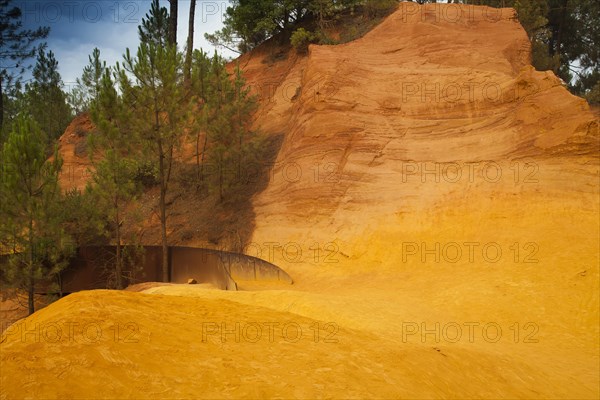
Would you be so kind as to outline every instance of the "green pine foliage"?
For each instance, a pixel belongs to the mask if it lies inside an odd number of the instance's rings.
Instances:
[[[206,185],[211,192],[217,194],[220,201],[236,200],[236,194],[248,181],[248,173],[260,158],[261,138],[258,132],[251,129],[252,116],[257,109],[257,99],[251,93],[238,65],[232,74],[227,71],[225,62],[217,53],[210,59],[203,53],[197,53],[194,62],[195,88],[199,89],[206,100],[201,103],[202,116],[196,125],[197,165],[200,182]],[[202,145],[199,137],[203,138]],[[254,154],[256,150],[260,154]]]
[[[290,40],[292,45],[298,53],[303,54],[307,54],[309,45],[317,39],[316,35],[310,32],[303,28],[299,28],[293,33]]]
[[[98,206],[98,200],[90,185],[83,190],[74,188],[66,191],[60,205],[64,211],[65,216],[64,221],[64,228],[67,233],[73,240],[75,247],[81,247],[99,245],[105,245],[109,243],[110,235],[110,231],[105,210]]]
[[[132,204],[141,191],[141,186],[134,180],[137,169],[135,158],[138,154],[135,150],[136,137],[135,132],[130,129],[131,115],[117,92],[110,71],[106,69],[98,87],[98,96],[91,109],[91,118],[98,128],[97,134],[90,136],[91,158],[93,167],[92,180],[87,189],[91,196],[96,199],[96,206],[103,212],[108,224],[109,234],[116,247],[115,269],[110,273],[116,289],[122,289],[124,280],[123,225],[131,211]]]
[[[10,0],[0,0],[0,145],[3,141],[3,138],[11,128],[11,123],[4,124],[6,92],[10,92],[14,87],[20,83],[23,74],[28,67],[26,61],[31,58],[35,57],[38,50],[43,45],[37,43],[47,37],[50,29],[47,27],[39,27],[35,29],[25,29],[22,10]]]
[[[244,53],[273,37],[281,34],[289,39],[292,32],[301,27],[305,21],[316,20],[322,30],[336,15],[346,10],[351,10],[365,2],[372,3],[388,2],[388,0],[340,0],[335,2],[322,0],[232,0],[226,11],[223,29],[212,34],[205,34],[206,39],[213,44],[221,46]]]
[[[102,79],[106,71],[110,70],[107,66],[105,61],[101,60],[100,50],[94,47],[92,54],[88,56],[89,63],[84,68],[81,78],[77,78],[76,84],[68,94],[68,102],[77,115],[81,112],[89,110],[92,105],[98,98]]]
[[[117,65],[117,73],[120,87],[122,91],[124,107],[128,110],[128,122],[134,131],[138,132],[142,146],[155,161],[158,166],[158,177],[160,193],[158,206],[161,224],[161,238],[163,250],[163,280],[168,281],[168,267],[167,210],[167,196],[169,191],[175,156],[187,127],[191,110],[191,104],[183,86],[183,56],[173,45],[158,46],[151,42],[141,42],[134,57],[127,48],[122,67]]]
[[[191,91],[193,107],[197,108],[196,116],[191,123],[191,133],[190,138],[194,141],[195,145],[196,177],[196,189],[200,188],[204,181],[204,170],[208,137],[206,134],[207,116],[205,109],[209,96],[212,91],[209,78],[213,69],[212,64],[214,58],[211,58],[201,49],[194,51],[192,56],[191,75]]]
[[[161,7],[158,0],[152,0],[150,12],[142,19],[142,23],[138,28],[138,33],[140,42],[147,43],[151,43],[157,46],[165,46],[168,41],[169,35],[170,23],[169,12],[165,7]]]
[[[532,65],[539,70],[551,70],[568,84],[570,90],[574,93],[585,98],[592,104],[598,104],[597,88],[600,80],[600,3],[596,0],[478,0],[468,4],[487,5],[493,7],[512,7],[516,9],[519,21],[527,33],[531,42],[532,54]]]
[[[47,52],[42,48],[38,52],[37,60],[33,70],[34,81],[25,86],[26,110],[36,121],[47,137],[47,145],[50,150],[52,143],[62,135],[73,117],[70,106],[67,101],[67,96],[63,90],[63,83],[60,75],[58,71],[58,63],[52,51]]]
[[[64,212],[60,206],[61,193],[58,183],[58,178],[62,165],[62,161],[56,149],[50,161],[46,154],[46,139],[42,130],[31,117],[20,116],[16,121],[2,149],[2,172],[0,180],[0,210],[3,217],[0,221],[0,238],[13,252],[5,277],[12,283],[26,290],[29,298],[29,314],[34,312],[34,296],[36,284],[56,275],[66,264],[66,257],[73,251],[71,239],[65,233],[63,228]]]

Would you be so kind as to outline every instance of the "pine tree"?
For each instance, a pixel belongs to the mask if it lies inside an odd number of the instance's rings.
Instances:
[[[4,107],[4,90],[16,84],[26,68],[25,61],[35,56],[38,48],[35,45],[36,42],[47,37],[49,32],[49,27],[40,27],[36,29],[23,29],[22,13],[19,7],[9,5],[12,0],[0,0],[0,131],[3,131]]]
[[[150,12],[146,14],[145,18],[142,18],[142,23],[138,28],[139,40],[144,43],[152,43],[157,46],[165,46],[168,41],[170,25],[170,20],[168,12],[165,7],[160,7],[159,0],[152,0]]]
[[[187,126],[190,106],[190,102],[183,90],[183,57],[174,46],[156,46],[155,44],[142,42],[138,48],[136,57],[132,57],[128,48],[124,60],[123,68],[117,69],[125,107],[131,110],[131,124],[134,130],[138,132],[142,141],[153,156],[158,165],[160,193],[158,206],[160,211],[161,231],[161,240],[163,252],[163,280],[168,281],[167,198],[176,151]]]
[[[61,206],[65,213],[64,228],[67,233],[73,240],[74,247],[78,248],[95,245],[105,245],[109,243],[109,237],[110,233],[107,228],[106,210],[99,206],[98,196],[94,192],[89,184],[84,190],[76,188],[66,191]]]
[[[244,173],[244,167],[250,154],[249,148],[257,138],[256,133],[251,130],[251,118],[258,106],[256,97],[250,94],[250,88],[246,86],[246,81],[242,74],[241,70],[238,63],[235,70],[234,90],[235,94],[233,108],[234,116],[233,123],[237,136],[237,176],[242,178]]]
[[[512,0],[505,5],[512,6],[517,10],[518,18],[530,38],[532,47],[532,64],[539,70],[551,70],[569,84],[571,90],[578,95],[582,95],[593,101],[593,89],[600,81],[600,43],[600,3],[595,0]],[[493,6],[498,6],[494,1],[488,0],[481,3]]]
[[[114,277],[115,289],[123,289],[124,258],[123,251],[122,229],[127,213],[127,209],[140,191],[134,180],[135,166],[133,146],[135,142],[135,133],[127,125],[131,118],[115,88],[115,85],[107,69],[104,74],[99,84],[97,101],[92,105],[91,112],[92,120],[99,129],[98,135],[90,136],[90,142],[92,149],[100,152],[100,159],[96,158],[92,151],[92,162],[94,169],[92,176],[93,185],[89,189],[97,200],[97,207],[104,211],[110,224],[113,238],[116,246],[116,255]]]
[[[0,179],[1,207],[3,225],[8,228],[14,251],[10,261],[10,268],[7,274],[10,280],[24,288],[28,293],[29,314],[35,311],[34,302],[35,286],[38,281],[54,276],[65,266],[65,256],[71,251],[70,240],[64,233],[62,227],[62,211],[59,206],[60,194],[58,179],[62,161],[56,149],[50,162],[46,156],[46,140],[42,131],[34,120],[25,116],[20,116],[15,122],[2,151],[3,156],[2,175]],[[3,228],[5,238],[7,230]]]
[[[105,73],[108,69],[105,61],[102,61],[100,57],[100,51],[98,48],[94,48],[92,54],[88,56],[89,64],[84,67],[81,79],[77,77],[77,88],[83,98],[83,103],[81,108],[88,109],[98,98],[102,79]],[[76,91],[73,96],[78,94]]]
[[[206,136],[210,144],[205,147],[214,175],[211,183],[217,188],[220,200],[224,201],[243,181],[244,174],[249,160],[254,157],[253,150],[258,139],[256,133],[250,130],[252,116],[256,109],[257,105],[255,97],[251,96],[238,64],[233,76],[227,72],[224,61],[216,53],[211,62],[211,67],[207,92],[207,100],[204,111],[206,124]]]
[[[25,90],[28,104],[27,110],[33,117],[44,132],[49,142],[50,143],[62,135],[72,118],[72,112],[67,102],[67,95],[62,91],[63,83],[60,75],[58,71],[58,63],[52,51],[46,52],[42,47],[38,52],[37,60],[33,72],[34,81],[27,85]]]
[[[219,55],[215,52],[211,61],[211,65],[207,95],[208,99],[204,110],[206,123],[206,130],[205,143],[203,154],[208,152],[208,158],[212,168],[211,172],[212,176],[211,183],[218,188],[219,197],[221,201],[224,199],[224,191],[226,182],[227,166],[232,164],[228,149],[234,146],[233,131],[229,120],[230,112],[227,108],[230,103],[233,92],[231,87],[231,83],[225,67],[224,62]],[[210,140],[210,147],[206,146]]]
[[[199,117],[195,118],[193,124],[192,129],[195,133],[196,161],[197,188],[203,183],[204,177],[203,169],[208,137],[206,134],[206,120],[205,106],[207,102],[209,82],[209,76],[211,68],[211,60],[203,50],[200,49],[193,52],[191,76],[192,90],[192,101],[198,109],[196,113]],[[203,146],[200,150],[201,137],[204,137]]]
[[[66,100],[68,104],[71,108],[75,116],[89,109],[89,100],[87,92],[80,84],[73,86],[71,90],[66,94]]]
[[[28,105],[28,101],[22,89],[20,81],[16,83],[3,92],[4,121],[4,129],[0,130],[0,149],[12,127],[14,122],[20,113],[27,109]]]
[[[548,17],[549,21],[548,28],[552,33],[549,44],[551,54],[558,58],[560,67],[555,72],[565,81],[571,83],[570,87],[574,92],[587,98],[593,102],[593,98],[589,96],[600,83],[600,3],[595,0],[550,0],[551,10]]]
[[[194,32],[195,12],[196,4],[196,0],[191,0],[190,3],[189,19],[188,26],[188,35],[186,47],[185,68],[184,72],[185,76],[185,81],[186,87],[189,87],[190,82],[191,78],[192,58],[193,54]]]
[[[169,0],[170,5],[169,18],[170,16],[169,23],[169,28],[168,41],[169,45],[176,47],[177,45],[177,38],[178,16],[178,0]]]

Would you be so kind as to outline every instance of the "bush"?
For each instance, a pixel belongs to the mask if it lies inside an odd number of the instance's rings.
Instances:
[[[298,53],[302,54],[306,54],[308,50],[308,46],[316,40],[316,35],[308,31],[303,28],[298,28],[291,36],[291,43]]]
[[[143,161],[138,163],[134,178],[135,181],[141,183],[145,187],[150,187],[158,185],[159,181],[159,170],[157,166],[153,162],[149,161]]]

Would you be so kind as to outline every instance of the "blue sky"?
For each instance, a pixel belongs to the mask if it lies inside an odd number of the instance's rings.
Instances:
[[[88,62],[88,56],[96,46],[100,49],[102,57],[110,66],[121,60],[126,48],[135,49],[138,44],[137,27],[150,8],[151,0],[15,0],[13,3],[22,9],[24,27],[50,26],[50,33],[47,39],[48,48],[54,52],[59,64],[59,69],[67,90],[81,74],[83,68]],[[222,27],[223,15],[228,4],[227,0],[198,0],[196,8],[194,48],[203,48],[211,52],[215,49],[204,40],[204,33],[211,33]],[[187,38],[188,20],[190,0],[179,0],[178,25],[178,41],[180,48],[184,47]],[[228,57],[234,57],[235,53],[219,48],[220,53]],[[161,5],[169,8],[168,0],[161,0]]]

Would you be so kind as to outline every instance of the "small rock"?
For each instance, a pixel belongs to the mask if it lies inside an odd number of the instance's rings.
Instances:
[[[191,278],[189,279],[188,279],[187,283],[190,284],[197,284],[197,281],[195,279]]]

